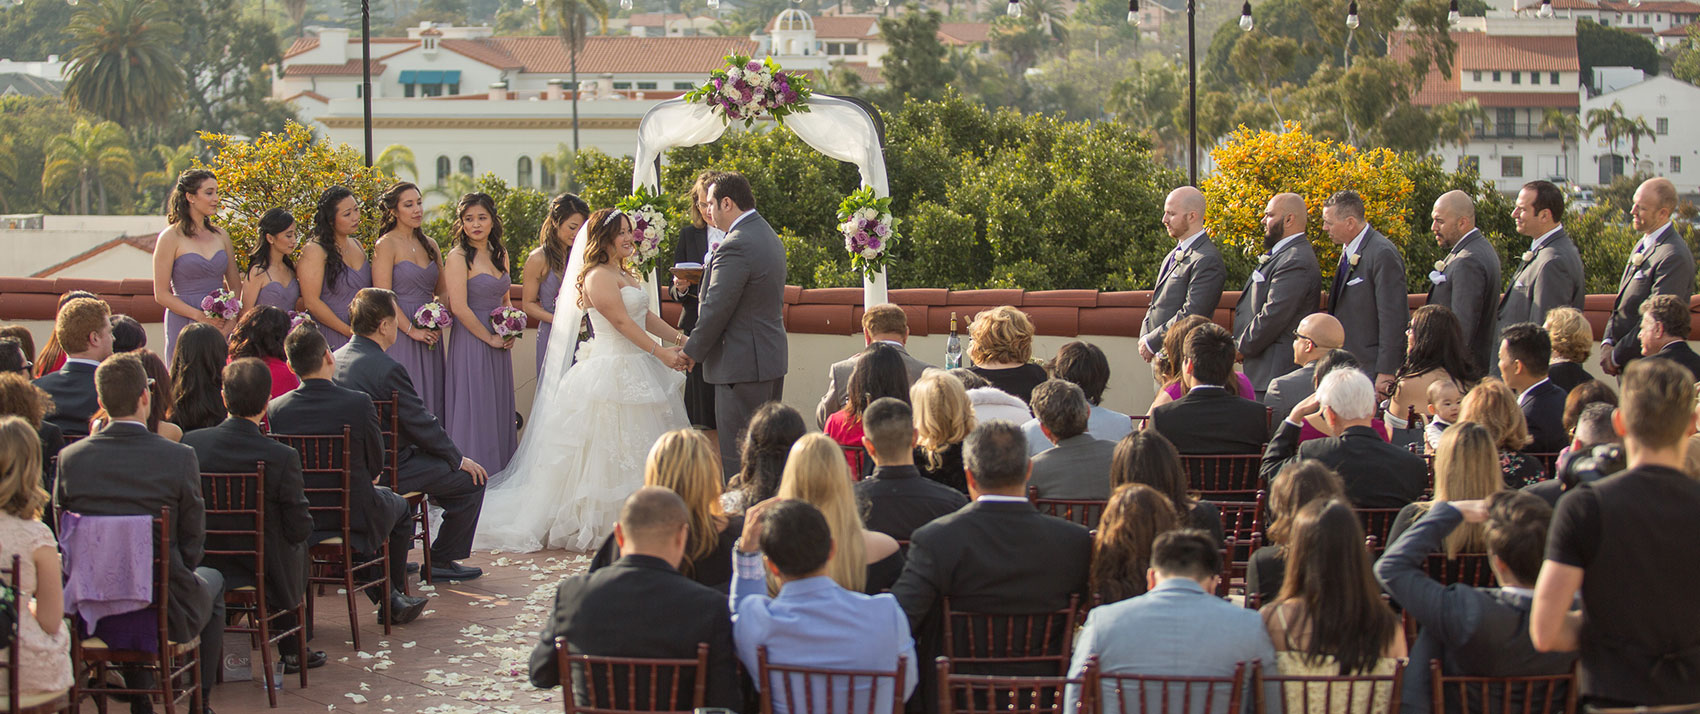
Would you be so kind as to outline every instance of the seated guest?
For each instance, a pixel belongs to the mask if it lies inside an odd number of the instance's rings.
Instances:
[[[385,352],[397,340],[399,325],[408,318],[402,315],[393,292],[369,287],[358,292],[351,306],[350,324],[355,336],[336,353],[335,380],[337,386],[362,392],[374,400],[397,399],[399,470],[398,487],[403,492],[424,492],[432,505],[444,509],[441,525],[432,535],[431,569],[430,580],[468,580],[482,575],[481,569],[454,562],[468,557],[483,501],[486,473],[483,467],[460,453],[437,419],[422,403],[405,368]]]
[[[33,364],[18,339],[11,337],[0,337],[0,373],[15,373],[28,377]]]
[[[1116,444],[1109,470],[1110,488],[1115,489],[1125,484],[1136,483],[1150,486],[1170,500],[1180,526],[1205,530],[1220,543],[1225,535],[1219,509],[1211,504],[1192,497],[1189,493],[1189,480],[1177,451],[1161,434],[1148,429],[1132,432]]]
[[[1051,377],[1073,383],[1081,388],[1090,407],[1086,430],[1094,439],[1111,442],[1117,441],[1132,431],[1132,421],[1127,415],[1100,406],[1110,375],[1109,361],[1103,350],[1093,344],[1081,341],[1071,341],[1060,348],[1047,369]],[[1023,431],[1028,440],[1030,456],[1036,456],[1053,445],[1044,437],[1039,420],[1035,418],[1023,423]]]
[[[142,325],[131,316],[119,314],[113,314],[108,318],[113,327],[113,348],[114,354],[120,354],[137,350],[146,347],[147,339],[145,331]]]
[[[17,373],[0,373],[0,416],[19,416],[34,429],[40,446],[41,486],[45,489],[52,489],[52,472],[50,468],[52,460],[65,447],[65,442],[58,428],[43,418],[52,407],[51,399],[24,376]],[[49,514],[46,521],[53,520]]]
[[[1105,500],[1110,493],[1109,472],[1116,442],[1098,440],[1086,431],[1090,407],[1081,388],[1073,383],[1051,378],[1032,391],[1032,406],[1041,424],[1042,436],[1055,446],[1032,458],[1031,485],[1039,498],[1053,499]]]
[[[892,346],[905,366],[907,386],[912,386],[931,365],[910,355],[905,347],[909,334],[906,313],[897,305],[886,303],[868,307],[861,319],[866,346],[882,343]],[[827,390],[819,402],[815,414],[817,425],[824,429],[831,414],[843,409],[852,373],[860,355],[859,354],[833,364],[830,368]]]
[[[1198,315],[1187,315],[1171,325],[1163,340],[1164,348],[1153,361],[1154,376],[1160,387],[1147,413],[1153,413],[1157,408],[1186,395],[1189,389],[1184,363],[1186,346],[1193,332],[1206,324],[1212,324],[1209,319]],[[1251,400],[1256,394],[1249,378],[1242,372],[1232,371],[1232,363],[1221,384],[1230,394]]]
[[[17,324],[2,324],[0,328],[0,340],[10,339],[16,341],[22,354],[21,363],[25,365],[26,377],[33,377],[33,358],[36,353],[33,335],[27,327]]]
[[[1119,485],[1109,499],[1094,535],[1089,587],[1096,607],[1141,595],[1146,592],[1146,572],[1150,564],[1152,544],[1159,535],[1181,527],[1172,503],[1158,491],[1143,484],[1132,483]]]
[[[1025,401],[996,387],[977,373],[967,368],[958,368],[947,371],[951,375],[957,377],[963,385],[977,423],[982,423],[993,420],[1001,420],[1019,423],[1024,423],[1032,418],[1031,410]]]
[[[152,406],[146,423],[149,430],[173,442],[180,442],[184,431],[168,418],[175,382],[163,360],[159,355],[144,347],[130,352],[141,360],[149,378],[148,388]],[[91,419],[91,425],[96,429],[103,428],[110,420],[104,410],[99,410]]]
[[[1569,392],[1579,385],[1595,379],[1585,368],[1590,357],[1594,342],[1592,329],[1581,311],[1568,305],[1548,310],[1543,326],[1549,334],[1552,350],[1552,355],[1548,370],[1548,378],[1552,383]]]
[[[656,486],[667,489],[680,496],[690,513],[690,529],[684,557],[677,568],[688,578],[719,591],[726,591],[733,576],[731,550],[743,527],[745,515],[727,516],[721,508],[721,468],[712,443],[702,432],[692,429],[683,429],[663,434],[650,449],[645,466],[645,486]],[[590,568],[592,572],[614,564],[622,555],[616,538],[611,534],[593,558]]]
[[[1680,471],[1686,439],[1693,427],[1695,389],[1690,372],[1667,360],[1643,359],[1632,362],[1623,371],[1623,400],[1613,424],[1624,437],[1629,469],[1608,478],[1580,485],[1561,500],[1552,521],[1530,615],[1530,634],[1537,652],[1580,651],[1582,699],[1594,706],[1609,707],[1700,703],[1700,677],[1694,676],[1700,647],[1700,611],[1693,607],[1693,595],[1700,586],[1700,570],[1665,565],[1691,561],[1700,544],[1700,484]],[[1582,603],[1580,618],[1571,610],[1578,594]]]
[[[1423,459],[1384,440],[1370,425],[1376,397],[1373,385],[1365,374],[1355,369],[1341,369],[1330,373],[1323,379],[1317,393],[1300,404],[1280,426],[1263,457],[1262,474],[1266,480],[1272,479],[1290,461],[1296,459],[1316,459],[1340,475],[1348,498],[1359,508],[1399,508],[1420,498],[1427,485],[1427,467]],[[1299,444],[1299,422],[1318,410],[1339,435]]]
[[[1519,488],[1550,477],[1540,460],[1522,451],[1532,441],[1523,410],[1519,407],[1511,388],[1497,379],[1490,378],[1484,380],[1465,395],[1460,414],[1460,420],[1481,423],[1494,435],[1500,458],[1501,471],[1508,488]]]
[[[761,406],[750,419],[742,443],[739,474],[734,477],[720,498],[723,511],[732,514],[741,514],[751,506],[777,494],[787,456],[795,442],[808,432],[801,415],[795,409],[775,400]]]
[[[263,496],[265,523],[265,547],[268,607],[287,611],[300,602],[306,591],[306,544],[314,526],[304,488],[300,455],[293,449],[265,435],[260,428],[270,393],[270,369],[256,358],[237,359],[224,369],[222,395],[230,416],[221,425],[184,434],[183,442],[195,450],[202,473],[250,473],[258,463],[265,463],[265,491]],[[248,557],[208,555],[205,564],[221,571],[229,588],[254,586],[253,564]],[[252,545],[245,537],[211,534],[206,543],[211,550],[243,549]],[[292,636],[278,643],[286,671],[299,672],[298,646]],[[223,515],[207,517],[210,530],[241,528],[245,519]],[[322,666],[327,659],[323,651],[309,654],[309,667]],[[278,630],[295,627],[292,614],[278,619]]]
[[[863,444],[876,466],[872,475],[855,485],[854,492],[857,500],[865,506],[864,521],[868,530],[885,534],[900,541],[907,541],[915,529],[941,516],[955,511],[969,503],[964,495],[942,484],[923,478],[914,464],[915,431],[910,406],[896,399],[882,398],[869,405],[865,411]]]
[[[922,476],[947,486],[965,495],[967,488],[962,462],[962,444],[977,423],[974,408],[961,381],[954,374],[933,370],[926,374],[909,389],[916,431],[915,464]]]
[[[250,310],[242,316],[236,325],[230,339],[229,358],[233,360],[244,358],[257,358],[262,360],[271,373],[270,396],[274,398],[291,390],[300,384],[287,365],[284,344],[290,330],[290,318],[284,311],[268,305],[261,305]]]
[[[1533,648],[1528,627],[1534,585],[1540,570],[1552,510],[1543,500],[1525,493],[1499,492],[1488,499],[1450,502],[1437,500],[1425,517],[1393,542],[1376,563],[1373,571],[1381,586],[1421,627],[1409,654],[1412,663],[1439,659],[1447,676],[1508,677],[1555,675],[1569,672],[1575,660],[1575,653],[1539,653]],[[1423,568],[1429,554],[1449,548],[1459,526],[1477,526],[1499,588],[1478,588],[1462,584],[1444,585],[1430,577]],[[1401,706],[1404,711],[1431,712],[1431,677],[1429,667],[1406,666]],[[1538,693],[1532,705],[1536,712],[1563,700],[1566,693],[1560,689],[1548,703]],[[1525,693],[1513,691],[1505,711],[1522,711]]]
[[[1319,461],[1303,459],[1292,461],[1282,468],[1271,483],[1268,507],[1269,522],[1264,545],[1252,553],[1246,572],[1246,594],[1252,605],[1274,602],[1281,589],[1286,571],[1287,544],[1291,542],[1293,522],[1300,510],[1314,500],[1344,498],[1344,487],[1339,475]]]
[[[1427,408],[1429,419],[1424,431],[1424,448],[1427,453],[1432,453],[1438,449],[1440,440],[1447,428],[1459,421],[1463,396],[1456,381],[1448,379],[1431,381],[1428,390],[1429,403]]]
[[[65,692],[71,685],[70,635],[64,621],[62,574],[58,542],[42,520],[49,497],[38,479],[42,466],[36,429],[19,416],[0,416],[0,560],[9,570],[17,557],[21,590],[12,594],[23,607],[12,608],[14,646],[19,647],[15,682],[21,683],[19,692],[26,703],[34,694]],[[6,374],[1,379],[23,381],[19,375]]]
[[[1221,569],[1220,547],[1206,534],[1191,528],[1159,534],[1151,550],[1151,564],[1146,574],[1147,593],[1090,610],[1075,646],[1068,676],[1080,677],[1089,659],[1095,657],[1102,675],[1231,677],[1239,665],[1260,662],[1264,675],[1276,675],[1276,654],[1257,614],[1214,595]],[[1120,701],[1117,686],[1105,681],[1101,694],[1105,711],[1112,711],[1163,710],[1152,695],[1150,701],[1129,705]],[[1077,685],[1068,688],[1066,711],[1075,711],[1080,697]],[[1227,688],[1218,688],[1211,694],[1219,701],[1227,701]],[[1271,699],[1279,696],[1273,683],[1265,688]],[[1139,691],[1131,684],[1124,691]]]
[[[1260,452],[1268,437],[1269,413],[1264,405],[1246,397],[1230,393],[1225,386],[1233,371],[1235,351],[1233,338],[1226,329],[1212,323],[1200,326],[1187,338],[1183,367],[1188,392],[1172,402],[1152,409],[1149,426],[1169,440],[1183,454],[1252,454]]]
[[[1647,299],[1641,306],[1641,322],[1639,336],[1643,355],[1671,360],[1686,368],[1700,380],[1700,358],[1687,343],[1691,328],[1688,300],[1676,295],[1655,295]]]
[[[80,437],[90,434],[90,419],[101,406],[98,401],[94,375],[98,365],[112,353],[112,329],[109,321],[110,309],[104,301],[92,297],[71,299],[61,307],[55,321],[54,339],[65,355],[65,367],[40,375],[34,382],[53,399],[53,409],[46,418],[67,436]],[[37,369],[42,364],[38,358]]]
[[[1471,422],[1461,422],[1448,429],[1434,458],[1433,500],[1413,502],[1404,507],[1396,516],[1387,533],[1387,543],[1394,541],[1409,527],[1428,513],[1434,505],[1441,502],[1485,499],[1493,494],[1506,489],[1498,467],[1497,450],[1487,427]],[[1457,530],[1446,539],[1446,554],[1449,558],[1461,553],[1483,553],[1485,546],[1483,534],[1479,527],[1467,527]]]
[[[172,554],[169,578],[170,607],[167,615],[170,638],[179,643],[200,635],[202,702],[207,702],[219,671],[225,617],[223,576],[218,570],[201,564],[205,544],[204,503],[201,496],[200,470],[194,449],[164,439],[148,431],[144,423],[151,407],[145,370],[136,355],[128,354],[107,358],[94,373],[99,403],[114,419],[106,428],[65,448],[59,457],[56,500],[58,509],[84,515],[139,515],[158,517],[166,507],[170,509]],[[109,344],[109,329],[101,302],[97,330],[106,335],[101,344]],[[126,672],[128,685],[141,685],[142,671]],[[82,348],[84,343],[67,339],[62,342],[72,348]],[[73,311],[80,302],[74,299],[65,309]],[[78,365],[68,361],[66,370]]]
[[[1604,403],[1615,409],[1619,402],[1617,392],[1604,381],[1590,379],[1570,391],[1566,398],[1563,421],[1566,434],[1573,436],[1583,410],[1589,405],[1595,403]]]
[[[291,368],[301,381],[300,387],[269,402],[266,417],[273,433],[293,435],[339,435],[349,427],[350,478],[349,511],[352,547],[357,553],[375,554],[386,540],[390,545],[389,576],[393,587],[390,608],[394,624],[405,624],[419,617],[427,599],[404,596],[398,584],[406,582],[406,555],[412,544],[413,524],[406,500],[378,482],[383,476],[382,438],[376,409],[364,394],[335,385],[331,380],[337,365],[320,331],[309,321],[294,329],[284,344]],[[327,512],[316,515],[312,543],[340,535],[340,523]],[[378,589],[365,590],[375,603],[379,595]],[[377,573],[368,573],[367,579],[381,576]],[[315,488],[330,487],[314,481]]]
[[[1031,402],[1031,390],[1049,377],[1043,368],[1030,362],[1032,355],[1032,342],[1035,330],[1029,318],[1019,309],[1009,306],[1001,306],[977,313],[969,327],[970,337],[969,356],[973,364],[968,369],[984,378],[994,387],[1016,397],[1025,403]]]
[[[69,357],[58,339],[56,326],[48,335],[48,340],[34,359],[34,376],[38,378],[61,370]],[[75,299],[88,298],[103,302],[97,294],[83,290],[71,290],[61,295],[58,301],[56,310],[63,310],[68,303]]]
[[[1567,441],[1562,422],[1566,392],[1548,379],[1546,373],[1551,351],[1550,342],[1545,330],[1531,323],[1521,323],[1504,328],[1499,354],[1499,369],[1506,385],[1518,394],[1517,402],[1523,414],[1531,440],[1526,446],[1532,452],[1549,453],[1560,451]],[[1684,305],[1683,316],[1686,321],[1687,310]]]
[[[1319,360],[1330,351],[1340,349],[1344,342],[1344,330],[1336,317],[1324,312],[1317,312],[1303,318],[1294,333],[1293,340],[1294,363],[1301,367],[1270,381],[1263,403],[1277,416],[1285,416],[1300,401],[1314,393],[1316,381],[1315,371]]]
[[[185,432],[215,426],[225,419],[224,407],[219,398],[223,369],[229,360],[227,340],[217,327],[206,323],[192,323],[184,328],[177,337],[170,370],[173,379],[169,419]]]
[[[1565,471],[1572,460],[1589,455],[1595,446],[1613,444],[1622,445],[1622,438],[1614,430],[1612,421],[1616,408],[1612,403],[1596,402],[1586,405],[1576,423],[1573,440],[1559,460],[1557,470],[1560,475]],[[1565,483],[1564,479],[1556,477],[1525,486],[1520,490],[1540,497],[1555,508],[1560,498],[1573,484]],[[1700,450],[1695,447],[1695,437],[1690,437],[1684,471],[1692,475],[1700,473]]]
[[[1337,369],[1348,367],[1362,371],[1362,367],[1355,355],[1345,349],[1331,350],[1318,360],[1313,376],[1315,385],[1319,385],[1323,378]],[[1312,414],[1301,421],[1300,443],[1340,435],[1333,432],[1320,412]],[[1375,433],[1385,440],[1390,440],[1391,430],[1379,417],[1371,418],[1371,425]],[[1284,417],[1282,413],[1274,413],[1274,417]]]
[[[777,665],[841,670],[894,671],[902,664],[905,700],[913,693],[919,665],[908,621],[890,594],[866,595],[843,588],[828,574],[838,543],[834,541],[827,517],[810,504],[791,498],[759,503],[747,519],[735,554],[736,574],[732,596],[733,637],[740,662],[752,676],[757,690],[778,686],[782,692],[791,689],[759,677],[758,651],[765,646],[768,661]],[[859,679],[852,694],[840,688],[832,697],[854,711],[891,714],[892,682],[883,679],[876,688],[868,678]],[[779,692],[773,693],[774,714],[789,714],[789,701]],[[777,595],[768,598],[766,576],[770,571],[780,583]],[[824,708],[817,706],[813,714],[824,714]],[[850,687],[849,682],[834,687]]]
[[[1472,350],[1465,339],[1462,324],[1455,313],[1445,305],[1431,304],[1414,311],[1410,324],[1406,358],[1395,375],[1385,420],[1395,428],[1417,428],[1416,424],[1409,423],[1411,414],[1426,415],[1430,403],[1428,397],[1429,386],[1438,381],[1472,383],[1485,376],[1487,365],[1476,365]]]
[[[864,527],[859,503],[841,457],[825,435],[809,434],[800,439],[791,451],[778,493],[778,498],[801,500],[817,508],[827,518],[837,550],[825,572],[843,588],[856,592],[879,593],[891,587],[903,569],[904,558],[893,536]]]
[[[530,658],[530,683],[542,689],[561,685],[555,639],[564,637],[571,653],[597,656],[675,659],[694,659],[699,643],[709,644],[709,668],[703,706],[742,709],[726,593],[689,580],[676,569],[684,558],[690,534],[690,512],[680,496],[662,487],[644,486],[632,494],[624,504],[613,534],[624,556],[607,568],[566,578],[559,585],[551,615]],[[590,701],[578,671],[568,693],[583,707],[641,707],[643,702]],[[689,701],[655,704],[656,709],[690,709]],[[682,698],[690,690],[681,687]]]
[[[862,413],[872,401],[888,397],[907,402],[909,385],[905,364],[898,349],[886,343],[872,343],[857,357],[855,367],[848,381],[849,396],[841,409],[830,415],[823,426],[823,431],[841,446],[850,447],[860,446],[863,436]],[[845,457],[854,478],[859,480],[865,472],[862,454],[847,451]]]

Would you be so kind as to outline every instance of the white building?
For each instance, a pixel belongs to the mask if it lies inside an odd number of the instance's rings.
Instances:
[[[773,38],[776,51],[783,54],[823,54],[832,61],[845,63],[860,74],[877,78],[879,68],[883,66],[883,56],[891,49],[880,33],[879,15],[822,15],[811,18],[814,43],[812,47],[803,36],[789,34],[782,39],[782,21],[794,17],[783,12],[765,27]],[[943,22],[936,35],[941,43],[950,48],[964,48],[981,55],[989,53],[990,24],[979,22]],[[882,80],[870,84],[884,84]]]
[[[1643,118],[1654,130],[1653,136],[1641,138],[1638,157],[1632,154],[1631,142],[1621,137],[1614,146],[1608,145],[1601,131],[1587,137],[1581,146],[1581,168],[1591,181],[1596,178],[1603,184],[1618,175],[1638,171],[1667,177],[1674,182],[1679,193],[1692,195],[1700,192],[1700,137],[1692,129],[1693,117],[1700,116],[1700,88],[1667,76],[1661,75],[1592,97],[1582,96],[1581,109],[1584,115],[1591,109],[1607,109],[1617,102],[1629,118]],[[1633,167],[1629,165],[1638,158],[1640,163]]]
[[[1604,26],[1615,27],[1638,34],[1655,43],[1661,51],[1681,43],[1686,36],[1686,28],[1700,18],[1700,4],[1686,0],[1642,0],[1634,3],[1624,0],[1552,0],[1551,4],[1556,17],[1568,19],[1590,19]],[[1516,0],[1516,12],[1531,16],[1539,10],[1540,4],[1537,0]]]

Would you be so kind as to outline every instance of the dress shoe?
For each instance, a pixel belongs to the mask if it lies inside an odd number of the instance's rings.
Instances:
[[[391,595],[389,606],[389,618],[387,624],[383,612],[379,612],[379,623],[393,625],[407,624],[418,618],[426,605],[428,599],[421,597],[410,597],[396,592]]]
[[[408,562],[405,567],[405,572],[409,574],[417,574],[420,570],[420,564],[415,562]]]
[[[430,573],[431,581],[463,581],[475,579],[482,575],[483,571],[476,567],[450,562],[445,566],[432,566]]]
[[[324,651],[310,649],[307,660],[307,669],[314,669],[324,666],[328,662],[328,657]],[[281,656],[285,674],[298,674],[301,668],[298,655],[286,654]]]

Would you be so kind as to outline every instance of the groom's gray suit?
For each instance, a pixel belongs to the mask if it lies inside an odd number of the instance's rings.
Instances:
[[[783,302],[786,274],[785,249],[769,223],[753,210],[735,221],[725,240],[713,251],[706,264],[698,320],[683,350],[692,359],[703,364],[705,381],[715,385],[716,415],[723,471],[728,480],[740,470],[739,440],[752,414],[764,403],[780,399],[788,366],[787,337],[783,321]]]

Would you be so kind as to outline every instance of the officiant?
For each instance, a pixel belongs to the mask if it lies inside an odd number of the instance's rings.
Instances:
[[[697,322],[700,292],[701,270],[713,248],[725,238],[724,232],[708,223],[703,212],[708,208],[708,187],[718,172],[704,171],[697,178],[689,193],[689,224],[681,229],[674,250],[674,266],[695,264],[695,270],[674,272],[669,294],[683,307],[678,327],[682,333],[689,335]],[[694,427],[711,432],[716,430],[714,388],[703,380],[703,365],[699,362],[690,371],[687,378],[684,398],[687,417]]]

